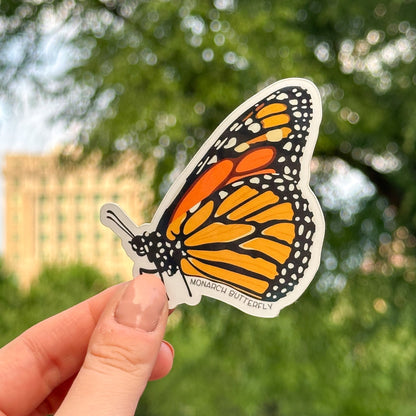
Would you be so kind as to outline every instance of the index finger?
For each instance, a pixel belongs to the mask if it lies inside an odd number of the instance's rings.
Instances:
[[[120,285],[109,288],[95,296],[32,327],[0,350],[0,370],[2,387],[0,391],[0,413],[11,414],[26,414],[38,406],[55,387],[69,378],[79,369],[85,356],[91,334],[106,304],[113,294],[118,290]]]

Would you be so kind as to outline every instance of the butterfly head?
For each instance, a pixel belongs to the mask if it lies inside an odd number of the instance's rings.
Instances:
[[[133,236],[133,237],[129,242],[133,250],[137,255],[142,256],[146,256],[149,252],[149,246],[145,236],[139,235],[135,235],[137,236]]]
[[[150,251],[149,247],[151,244],[149,241],[149,233],[145,232],[139,235],[137,228],[126,215],[118,206],[107,204],[108,205],[103,207],[102,220],[105,224],[111,227],[118,236],[129,243],[133,251],[139,256],[146,256]],[[126,234],[130,238],[125,239]]]

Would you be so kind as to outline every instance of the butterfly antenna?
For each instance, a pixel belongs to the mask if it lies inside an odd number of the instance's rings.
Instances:
[[[121,220],[112,210],[107,210],[107,214],[106,218],[112,221],[121,229],[132,238],[134,237],[134,235],[130,230]]]

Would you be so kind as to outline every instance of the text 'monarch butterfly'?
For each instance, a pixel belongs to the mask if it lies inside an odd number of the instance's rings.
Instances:
[[[325,226],[319,203],[309,187],[310,163],[317,137],[322,112],[319,92],[313,83],[304,79],[293,78],[279,81],[265,88],[243,103],[222,122],[202,146],[165,196],[151,222],[138,226],[114,203],[105,204],[101,210],[101,221],[121,238],[123,247],[134,263],[133,272],[135,276],[145,272],[157,272],[165,284],[171,308],[183,303],[194,305],[199,303],[202,295],[218,299],[252,315],[264,317],[275,317],[282,308],[296,301],[312,280],[319,266]]]

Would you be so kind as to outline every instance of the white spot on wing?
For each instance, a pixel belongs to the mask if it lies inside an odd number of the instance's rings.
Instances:
[[[221,149],[224,145],[224,143],[226,143],[228,139],[228,137],[227,137],[221,141],[216,148],[219,149]]]
[[[287,142],[283,147],[284,150],[289,151],[292,149],[292,142]]]
[[[206,159],[201,163],[201,162],[197,165],[200,166],[199,170],[197,172],[198,175],[203,169],[207,163],[208,162],[208,158],[204,158]]]
[[[208,162],[209,165],[212,164],[216,163],[218,160],[218,159],[217,155],[215,155],[211,157]]]
[[[276,98],[279,100],[283,100],[288,99],[288,95],[286,93],[283,93],[279,94]]]
[[[238,187],[242,185],[243,185],[244,182],[240,180],[241,181],[239,181],[232,183],[233,188],[234,187]]]
[[[193,213],[199,208],[200,204],[200,202],[199,202],[196,204],[191,208],[190,209],[189,211],[192,213]]]
[[[249,130],[254,133],[258,133],[260,131],[261,127],[259,123],[253,123],[248,127],[248,131]]]
[[[224,145],[224,149],[225,147],[226,149],[234,147],[236,145],[237,141],[236,137],[233,137],[228,140],[228,142]]]

